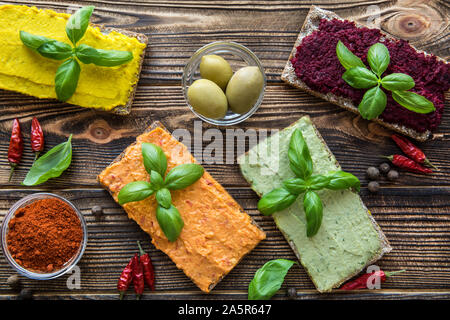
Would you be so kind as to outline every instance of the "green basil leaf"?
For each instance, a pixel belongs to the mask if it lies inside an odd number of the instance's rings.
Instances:
[[[356,67],[349,69],[344,73],[342,77],[348,84],[354,88],[362,89],[365,88],[370,88],[376,86],[378,83],[378,79],[374,73],[364,67]]]
[[[291,137],[289,146],[288,155],[290,162],[290,166],[291,170],[295,173],[298,178],[307,179],[312,173],[313,169],[313,165],[309,150],[305,140],[300,130],[296,129],[293,133]]]
[[[141,150],[143,157],[144,165],[147,172],[150,173],[152,170],[157,172],[163,177],[165,176],[167,168],[167,159],[165,155],[163,150],[158,146],[154,144],[148,143],[142,143]]]
[[[360,190],[360,182],[358,178],[352,174],[344,171],[336,171],[332,172],[329,172],[327,177],[330,179],[329,183],[326,187],[327,189],[334,190],[340,190],[344,189],[353,188],[357,191],[359,192]]]
[[[370,47],[368,51],[367,58],[369,64],[374,73],[380,76],[384,72],[385,72],[390,62],[390,57],[389,52],[386,46],[380,43],[376,43]]]
[[[316,192],[312,191],[307,191],[304,196],[303,201],[304,208],[306,216],[307,228],[307,237],[311,237],[315,235],[318,231],[321,225],[323,214],[323,209],[322,202],[320,198]]]
[[[44,43],[39,47],[37,48],[37,52],[41,55],[47,58],[58,60],[63,60],[68,58],[72,56],[72,47],[64,42],[60,42],[55,40],[51,40],[49,41]]]
[[[27,174],[22,184],[28,186],[33,186],[41,184],[45,182],[51,178],[58,177],[68,168],[71,163],[72,157],[72,146],[71,142],[72,138],[72,135],[70,135],[67,141],[56,146],[51,149],[45,154],[37,159],[33,164],[30,170]]]
[[[24,31],[20,31],[19,33],[22,43],[29,48],[35,51],[42,45],[46,42],[51,41],[53,40],[43,36],[35,35],[32,34]]]
[[[169,209],[171,205],[172,202],[171,195],[170,191],[166,188],[162,188],[156,192],[156,199],[159,205],[167,209]]]
[[[384,88],[391,91],[394,90],[408,90],[414,87],[415,85],[414,79],[410,76],[402,73],[393,73],[389,75],[388,75],[381,79],[381,83]]]
[[[78,62],[73,58],[65,61],[58,67],[55,77],[55,89],[57,96],[60,101],[67,101],[73,95],[76,90],[81,70]]]
[[[71,42],[75,45],[84,35],[88,27],[90,18],[95,7],[93,6],[86,6],[81,8],[71,15],[67,22],[66,27],[66,33]]]
[[[172,242],[176,240],[180,234],[184,226],[183,220],[177,208],[172,205],[171,204],[169,208],[165,208],[159,205],[158,206],[156,212],[156,216],[158,223],[166,237]]]
[[[408,91],[392,91],[392,96],[395,101],[404,107],[409,110],[417,113],[424,114],[432,112],[436,110],[433,103],[429,100],[422,96],[416,93]]]
[[[269,261],[262,266],[255,274],[253,279],[250,283],[248,289],[248,300],[268,300],[280,289],[289,270],[293,266],[295,262],[290,260],[282,259],[278,259]]]
[[[362,100],[358,107],[360,113],[363,118],[369,120],[373,119],[379,116],[383,112],[386,107],[387,99],[386,95],[379,86],[373,88],[368,90],[364,95]]]
[[[113,50],[109,50],[97,49],[84,44],[80,44],[76,50],[76,55],[78,59],[82,62],[86,64],[92,63],[99,66],[110,67],[121,65],[127,63],[133,59],[133,53],[128,51]]]
[[[287,189],[283,188],[276,188],[266,194],[259,200],[258,205],[258,210],[264,215],[270,215],[275,212],[280,211],[287,208],[297,199],[297,195],[290,193]]]
[[[361,59],[355,55],[339,40],[336,47],[336,53],[339,60],[343,67],[348,70],[349,69],[356,67],[361,67],[365,68],[365,66]]]
[[[308,187],[304,179],[298,178],[293,178],[287,180],[283,182],[284,187],[292,194],[294,195],[298,195],[304,192],[308,189]]]
[[[152,186],[152,187],[155,191],[159,190],[163,187],[164,183],[162,176],[157,172],[152,170],[150,173],[150,182]]]
[[[125,185],[119,192],[118,197],[118,201],[120,205],[123,205],[130,202],[140,201],[145,199],[154,193],[154,191],[150,183],[146,181],[134,181],[136,182],[131,182]]]
[[[327,176],[319,175],[312,175],[307,181],[307,185],[308,185],[310,190],[320,190],[324,188],[329,184],[330,180],[331,179]]]
[[[170,171],[167,175],[165,181],[165,187],[171,190],[176,190],[183,189],[193,184],[203,176],[204,171],[203,167],[197,164],[192,163],[190,164],[184,164],[177,166]]]

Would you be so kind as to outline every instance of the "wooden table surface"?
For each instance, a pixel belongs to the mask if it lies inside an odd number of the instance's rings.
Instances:
[[[361,196],[393,246],[393,251],[379,261],[377,265],[386,270],[407,269],[382,285],[382,289],[343,293],[318,294],[303,268],[295,265],[287,276],[281,291],[273,299],[285,299],[287,287],[295,287],[300,298],[345,299],[450,298],[450,111],[446,112],[433,140],[419,145],[439,168],[439,172],[429,176],[401,172],[400,179],[394,183],[383,181],[379,194],[370,194],[367,189],[366,168],[383,162],[380,156],[400,152],[389,138],[389,131],[340,108],[282,83],[280,75],[311,3],[365,23],[370,12],[367,5],[377,5],[381,10],[380,20],[383,31],[408,40],[417,47],[448,59],[450,55],[449,15],[450,9],[448,1],[391,1],[379,0],[364,2],[356,0],[332,1],[295,1],[291,0],[257,1],[163,1],[141,0],[64,2],[48,0],[44,1],[4,1],[0,3],[26,4],[63,11],[72,5],[96,5],[93,22],[144,33],[150,38],[131,115],[123,117],[81,108],[51,100],[39,100],[12,92],[0,91],[0,220],[4,217],[11,205],[24,196],[40,191],[55,192],[73,201],[85,216],[88,223],[89,240],[84,256],[78,265],[81,269],[81,289],[69,290],[66,285],[67,277],[41,282],[21,278],[24,285],[34,290],[37,298],[95,299],[117,298],[116,285],[119,274],[136,250],[136,240],[141,240],[153,259],[156,275],[156,292],[144,294],[146,299],[211,299],[246,298],[247,287],[256,270],[272,258],[296,258],[271,218],[262,216],[257,210],[257,197],[242,177],[236,164],[206,164],[205,168],[222,184],[267,233],[267,238],[245,258],[209,295],[203,294],[171,261],[167,256],[153,247],[148,236],[138,227],[96,182],[96,175],[105,167],[153,121],[160,119],[169,130],[185,127],[192,132],[195,117],[189,110],[184,100],[180,83],[184,65],[192,54],[203,45],[218,40],[236,41],[252,49],[261,60],[268,78],[268,87],[261,107],[251,118],[233,128],[251,129],[270,128],[282,129],[304,115],[309,114],[345,171],[353,172],[362,182]],[[69,133],[73,133],[73,160],[71,166],[62,176],[40,186],[30,188],[19,185],[34,160],[30,147],[26,143],[23,162],[18,168],[11,183],[7,183],[9,171],[7,152],[12,121],[17,116],[25,129],[29,127],[33,116],[39,117],[46,136],[46,150],[66,139]],[[12,299],[15,293],[5,283],[13,271],[2,255],[0,259],[0,299]],[[93,205],[101,205],[106,213],[97,220],[90,211]],[[213,127],[203,122],[203,130]],[[24,137],[29,138],[27,129]]]

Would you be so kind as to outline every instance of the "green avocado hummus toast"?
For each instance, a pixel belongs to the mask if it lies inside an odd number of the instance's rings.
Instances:
[[[322,224],[317,234],[309,238],[306,233],[306,220],[301,198],[296,200],[290,207],[274,213],[273,218],[300,261],[305,268],[319,292],[325,292],[330,291],[357,274],[366,266],[372,264],[391,249],[388,241],[364,204],[358,194],[349,189],[336,191],[324,189],[317,192],[323,203],[323,217]],[[325,174],[331,171],[340,170],[340,166],[308,116],[305,116],[290,126],[272,136],[254,147],[238,159],[242,173],[253,189],[258,195],[263,196],[275,188],[281,187],[284,180],[296,177],[289,167],[288,149],[291,136],[296,129],[300,130],[308,146],[314,166],[313,174]]]

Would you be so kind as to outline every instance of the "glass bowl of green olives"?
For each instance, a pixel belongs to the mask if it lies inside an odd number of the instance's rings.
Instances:
[[[214,125],[227,126],[239,123],[250,117],[261,105],[264,95],[267,81],[262,64],[254,53],[244,46],[234,42],[219,41],[208,44],[196,51],[185,66],[182,78],[183,93],[186,101],[192,112],[204,121]]]

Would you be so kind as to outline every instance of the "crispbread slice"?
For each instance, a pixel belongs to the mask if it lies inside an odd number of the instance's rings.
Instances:
[[[379,250],[364,263],[358,270],[353,273],[349,274],[333,284],[332,288],[336,288],[346,281],[359,273],[362,269],[378,260],[385,254],[392,250],[388,240],[372,216],[360,197],[359,196],[359,201],[362,207],[366,212],[370,222],[373,226],[378,236],[379,244]],[[309,116],[304,116],[289,126],[288,128],[293,126],[302,121],[306,121],[311,124],[315,134],[323,145],[325,150],[328,155],[327,159],[331,160],[340,170],[340,166],[326,143],[320,133],[311,121]],[[249,155],[250,149],[249,151],[237,159],[244,177],[250,184],[252,189],[260,196],[262,196],[261,192],[253,185],[254,177],[245,173],[243,169],[243,165]],[[299,260],[303,263],[302,259],[301,250],[303,248],[297,248],[293,241],[289,241],[289,236],[280,229]],[[331,287],[324,290],[320,287],[312,276],[309,270],[305,266],[305,269],[310,276],[314,284],[319,292],[326,292],[331,290]],[[276,179],[278,178],[275,174],[272,179]],[[252,148],[256,148],[259,146],[255,146]]]
[[[263,231],[249,215],[247,215],[240,205],[235,201],[232,198],[225,189],[208,174],[205,169],[205,175],[210,179],[211,185],[215,188],[212,192],[216,198],[225,196],[229,200],[221,204],[233,210],[240,215],[246,215],[249,219],[250,224],[254,230],[255,234],[251,237],[246,238],[250,242],[246,242],[239,234],[233,235],[239,239],[243,239],[242,244],[242,248],[246,248],[246,251],[241,253],[238,260],[232,263],[232,268],[223,273],[218,274],[219,278],[209,284],[208,287],[201,287],[196,281],[192,274],[188,274],[181,263],[177,263],[177,267],[183,270],[200,289],[208,293],[246,256],[259,242],[265,238],[265,234]],[[170,132],[165,128],[161,122],[155,120],[144,132],[144,134],[159,128],[170,134]],[[127,153],[127,151],[138,143],[138,140],[126,148],[105,170],[122,160]],[[114,197],[114,192],[110,189],[109,185],[102,180],[102,176],[105,171],[97,177],[98,182]],[[153,238],[153,242],[157,248],[162,250],[171,257],[171,252],[167,252],[157,246],[157,242]],[[246,228],[246,224],[241,224],[239,228],[243,230]],[[126,210],[130,217],[130,214],[126,208]],[[249,248],[249,243],[251,244],[251,248]],[[235,220],[238,217],[234,216]],[[137,221],[139,225],[141,223]],[[225,255],[223,258],[227,258]]]
[[[372,264],[381,259],[383,255],[393,250],[387,238],[376,221],[375,220],[370,212],[360,197],[360,201],[363,207],[366,209],[368,217],[376,230],[381,244],[380,251],[369,261],[367,263],[362,269]],[[323,143],[330,157],[334,157],[330,149],[315,125],[313,125],[316,134]],[[360,272],[356,272],[343,279],[338,283],[337,283],[335,287],[339,287],[339,286],[359,273]],[[297,257],[300,261],[300,255],[296,249],[294,251]],[[296,246],[291,242],[289,243],[293,249]],[[340,168],[340,165],[335,158],[336,165]],[[304,117],[310,119],[309,115]],[[295,124],[294,122],[291,126]]]
[[[335,19],[344,20],[335,13],[333,12],[322,9],[313,5],[311,7],[292,50],[289,58],[282,73],[281,78],[283,81],[293,86],[303,90],[313,95],[328,101],[354,113],[359,114],[358,107],[354,105],[351,99],[338,96],[331,93],[323,94],[312,89],[295,75],[295,70],[290,60],[296,55],[296,49],[301,43],[304,38],[319,28],[320,19],[325,19],[330,20]],[[388,128],[415,139],[419,141],[425,141],[431,137],[431,131],[419,132],[406,126],[393,123],[386,122],[379,118],[377,118],[372,120]],[[365,25],[355,22],[358,27],[362,27]],[[418,52],[422,52],[427,55],[430,55],[423,51],[413,48]],[[387,38],[396,39],[389,35],[383,35]],[[444,59],[437,57],[437,59],[447,63]]]
[[[93,109],[98,111],[114,113],[120,115],[126,115],[130,113],[136,90],[137,85],[140,75],[144,59],[147,43],[148,45],[148,39],[146,35],[141,33],[138,33],[122,29],[110,27],[106,27],[100,24],[89,23],[89,27],[94,27],[99,29],[101,33],[107,35],[113,31],[121,34],[126,36],[130,38],[134,38],[140,43],[145,45],[139,58],[138,63],[138,67],[135,74],[133,76],[135,84],[132,87],[131,85],[128,94],[128,98],[127,102],[123,105],[119,105],[115,106],[110,110],[106,111],[99,108]],[[0,9],[7,8],[17,7],[21,7],[29,9],[36,9],[37,12],[44,11],[50,11],[59,15],[62,14],[61,16],[65,19],[69,16],[66,11],[55,9],[39,9],[25,5],[0,5]],[[9,88],[7,89],[15,91],[14,89]],[[85,106],[85,108],[89,108],[89,106]]]

